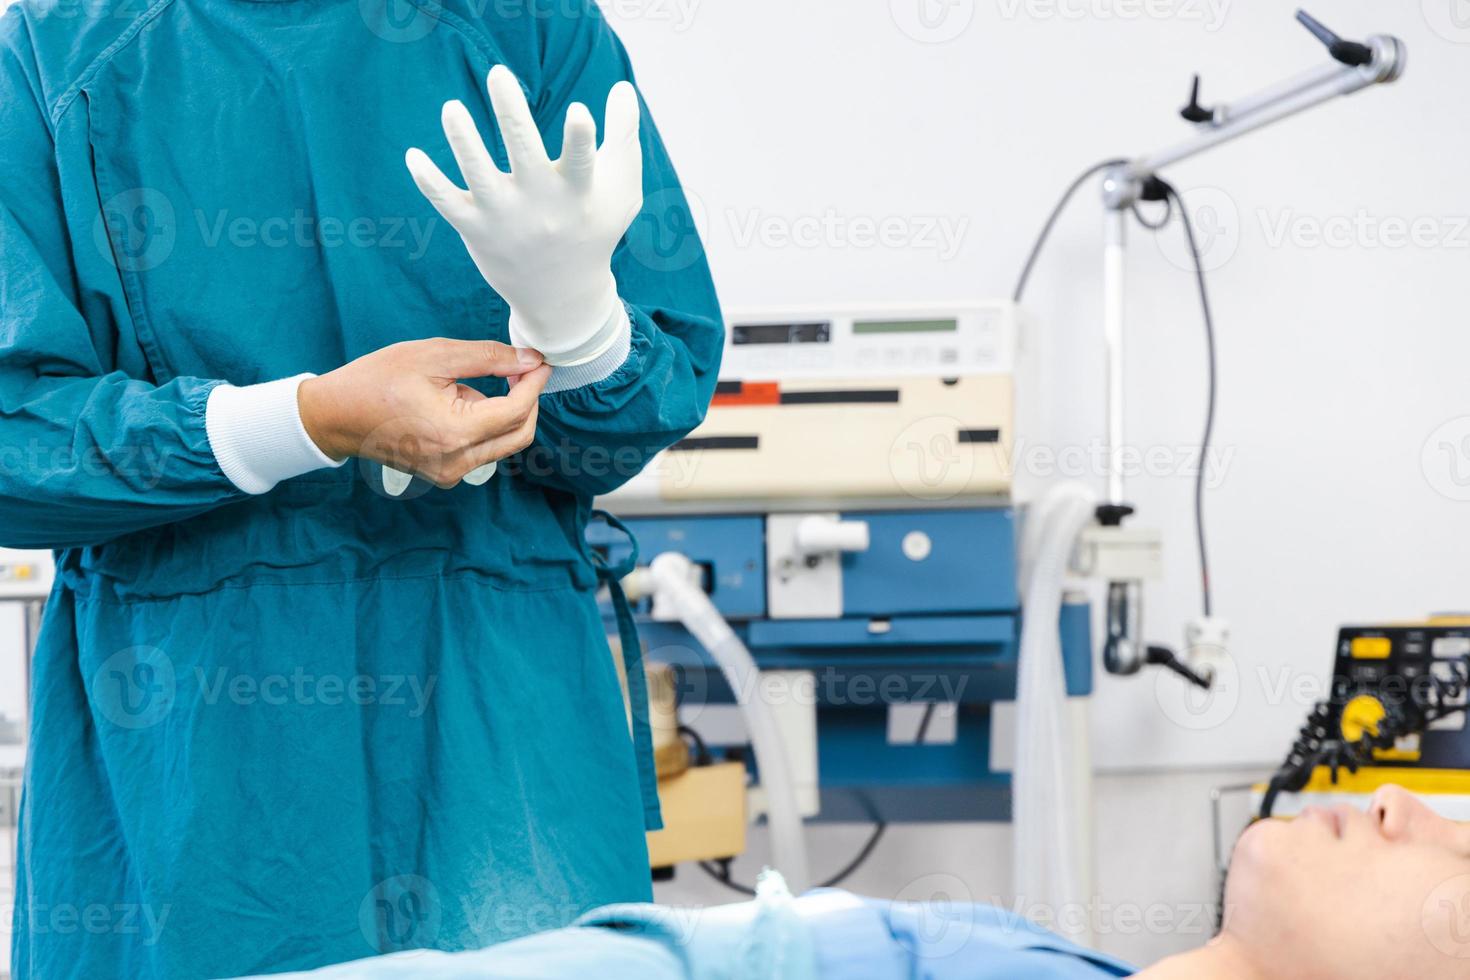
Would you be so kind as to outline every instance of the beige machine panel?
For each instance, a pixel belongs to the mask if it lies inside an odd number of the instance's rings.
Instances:
[[[1006,374],[983,374],[950,379],[923,377],[802,380],[777,384],[733,386],[717,397],[703,425],[666,455],[659,472],[659,495],[666,501],[741,500],[751,498],[897,498],[943,500],[965,496],[1006,494],[1010,491],[1014,412],[1013,376]]]
[[[651,867],[665,867],[688,861],[710,860],[737,856],[745,851],[747,818],[746,805],[747,772],[743,763],[731,762],[688,769],[679,775],[659,780],[658,789],[665,828],[646,834]]]

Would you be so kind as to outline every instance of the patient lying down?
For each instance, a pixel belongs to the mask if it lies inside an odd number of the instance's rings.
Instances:
[[[1384,786],[1376,792],[1365,812],[1344,804],[1328,810],[1310,808],[1294,821],[1269,820],[1256,823],[1237,841],[1226,886],[1224,929],[1208,946],[1160,963],[1140,975],[1148,980],[1243,978],[1250,980],[1345,978],[1397,978],[1431,980],[1470,977],[1470,826],[1443,819],[1399,786]]]
[[[644,905],[610,906],[586,916],[576,925],[468,953],[407,952],[331,967],[308,975],[316,980],[355,978],[579,978],[661,980],[868,978],[902,980],[920,975],[935,980],[1090,980],[1131,975],[1129,966],[1076,946],[1006,911],[981,904],[889,903],[825,889],[792,898],[777,875],[766,875],[754,902],[696,910]],[[1142,971],[1142,980],[1339,980],[1397,978],[1435,980],[1470,976],[1470,828],[1443,820],[1401,788],[1384,787],[1364,812],[1348,807],[1310,811],[1294,821],[1262,821],[1248,830],[1237,844],[1225,896],[1224,929],[1210,944]]]

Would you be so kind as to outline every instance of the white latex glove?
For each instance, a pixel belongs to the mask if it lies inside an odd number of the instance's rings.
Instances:
[[[412,475],[384,465],[382,469],[383,490],[390,496],[397,497],[406,491],[413,479]],[[496,473],[498,463],[492,462],[473,470],[463,478],[463,482],[475,486],[483,485]]]
[[[408,150],[405,161],[419,190],[460,234],[483,277],[510,305],[510,336],[515,345],[537,349],[553,367],[590,362],[607,351],[629,327],[611,271],[611,255],[642,205],[642,159],[639,138],[640,107],[634,86],[622,81],[608,93],[603,148],[597,149],[595,122],[586,106],[576,102],[568,108],[561,159],[552,164],[523,92],[511,71],[502,64],[489,73],[487,87],[513,172],[501,172],[490,156],[467,109],[459,100],[446,103],[441,114],[444,130],[469,191],[456,186],[418,147]],[[384,490],[396,497],[406,489],[412,477],[384,467]],[[496,472],[494,463],[466,475],[465,482],[480,486]]]
[[[639,135],[640,107],[633,85],[620,81],[608,95],[603,146],[597,147],[595,121],[585,105],[574,102],[567,111],[561,160],[551,162],[521,87],[509,69],[498,65],[488,75],[489,98],[510,159],[511,174],[503,173],[492,160],[466,107],[458,100],[444,104],[442,126],[469,190],[456,186],[416,147],[407,152],[406,163],[419,190],[460,234],[483,277],[509,304],[511,343],[540,351],[549,365],[568,366],[589,362],[606,352],[629,326],[610,267],[613,251],[642,206],[642,160]]]

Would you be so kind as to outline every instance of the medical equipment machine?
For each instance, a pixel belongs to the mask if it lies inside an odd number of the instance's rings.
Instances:
[[[727,312],[726,354],[717,393],[705,423],[601,504],[623,518],[638,541],[640,570],[626,582],[651,659],[673,665],[679,673],[683,723],[700,741],[738,758],[749,739],[758,776],[750,811],[770,821],[778,869],[804,886],[820,882],[805,868],[799,828],[805,820],[872,821],[876,838],[889,821],[1009,819],[1013,785],[1000,760],[1021,753],[1009,724],[992,727],[995,703],[1015,700],[1024,638],[1018,555],[1035,536],[1012,463],[1019,434],[1041,425],[1036,338],[1016,305],[999,301],[954,308],[931,305]],[[1084,732],[1081,703],[1091,689],[1090,609],[1083,597],[1061,592],[1061,576],[1029,574],[1054,591],[1049,644],[1030,642],[1056,665],[1053,708],[1042,714],[1050,732]],[[1086,739],[1069,738],[1055,771],[1072,774],[1081,811],[1088,796]],[[627,557],[626,539],[594,524],[588,538],[611,565]],[[720,708],[740,704],[744,725],[723,724]],[[1086,832],[1075,828],[1077,862],[1085,864]],[[728,865],[706,864],[706,869],[729,882]]]
[[[691,511],[717,504],[720,510],[810,509],[815,505],[898,500],[909,505],[960,500],[1005,501],[1011,489],[1010,458],[1018,398],[1035,392],[1034,378],[1016,384],[1019,332],[1016,312],[1007,303],[957,310],[921,306],[888,310],[823,309],[742,313],[728,317],[726,353],[710,416],[697,432],[668,451],[607,502],[621,513]]]
[[[1450,792],[1462,796],[1459,819],[1470,819],[1470,741],[1466,729],[1467,692],[1470,688],[1470,617],[1441,617],[1413,624],[1343,628],[1339,631],[1333,673],[1326,697],[1315,703],[1283,765],[1260,792],[1260,817],[1298,810],[1303,795],[1371,793],[1376,786],[1390,781],[1431,794]]]
[[[1137,157],[1104,161],[1084,172],[1065,193],[1044,228],[1024,268],[1014,297],[1019,303],[1040,250],[1068,199],[1088,178],[1102,173],[1104,298],[1103,325],[1106,353],[1106,497],[1097,509],[1097,525],[1088,532],[1085,552],[1091,574],[1108,582],[1103,664],[1113,674],[1135,674],[1146,664],[1164,665],[1206,688],[1228,641],[1228,624],[1214,613],[1203,519],[1204,464],[1200,466],[1195,489],[1195,510],[1201,570],[1202,615],[1186,625],[1186,652],[1181,661],[1168,648],[1143,641],[1143,582],[1161,576],[1160,539],[1156,530],[1124,524],[1135,513],[1126,493],[1124,475],[1127,447],[1125,430],[1126,234],[1130,214],[1151,232],[1162,229],[1176,208],[1183,222],[1198,279],[1209,350],[1208,409],[1201,458],[1207,456],[1215,418],[1216,369],[1213,325],[1195,231],[1180,194],[1159,175],[1163,169],[1270,124],[1367,87],[1396,81],[1403,73],[1407,49],[1399,39],[1377,34],[1360,43],[1343,40],[1302,10],[1296,19],[1326,46],[1332,61],[1232,103],[1208,107],[1201,105],[1199,75],[1181,116],[1197,128],[1191,137],[1165,149]],[[1146,218],[1139,207],[1147,202],[1160,202],[1167,208],[1161,220]]]

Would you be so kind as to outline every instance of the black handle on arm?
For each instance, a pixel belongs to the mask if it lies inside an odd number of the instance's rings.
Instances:
[[[1208,691],[1212,686],[1213,678],[1201,675],[1181,660],[1169,648],[1151,644],[1146,650],[1146,662],[1152,665],[1165,667],[1182,677],[1189,682]]]
[[[1201,123],[1211,121],[1214,117],[1213,111],[1202,106],[1199,101],[1201,83],[1200,74],[1194,74],[1193,81],[1189,103],[1180,110],[1180,115],[1186,120],[1193,123]]]
[[[1345,41],[1302,9],[1296,12],[1296,19],[1320,41],[1325,45],[1334,59],[1346,65],[1357,67],[1369,64],[1373,59],[1373,50],[1368,46],[1357,42]]]

